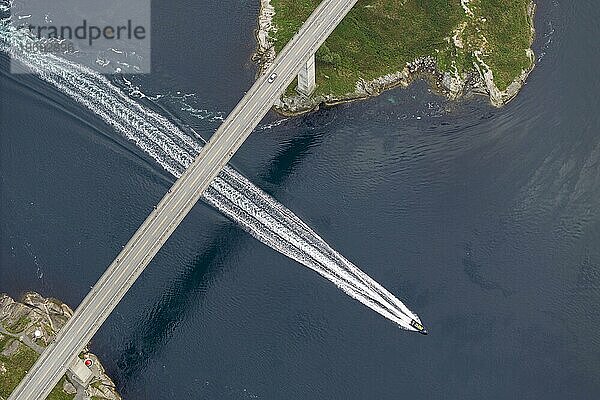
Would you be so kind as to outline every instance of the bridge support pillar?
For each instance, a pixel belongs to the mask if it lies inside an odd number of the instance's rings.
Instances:
[[[297,92],[307,97],[311,95],[314,91],[316,87],[315,74],[315,56],[314,53],[302,67],[298,75],[298,79]]]
[[[94,377],[93,373],[90,368],[85,365],[84,361],[77,357],[76,357],[71,364],[68,369],[67,374],[72,382],[76,383],[83,387],[84,389],[88,387]]]

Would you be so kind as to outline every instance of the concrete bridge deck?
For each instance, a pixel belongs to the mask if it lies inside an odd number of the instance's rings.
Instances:
[[[206,188],[227,163],[295,77],[303,66],[316,51],[358,0],[324,0],[307,20],[300,30],[279,54],[270,70],[263,76],[259,78],[230,114],[185,173],[179,178],[123,249],[82,302],[66,325],[61,329],[56,339],[43,353],[29,372],[10,396],[8,400],[45,399],[64,374],[74,358],[80,353],[173,232],[199,199]]]

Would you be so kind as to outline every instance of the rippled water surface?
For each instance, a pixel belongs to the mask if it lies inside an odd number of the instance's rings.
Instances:
[[[336,249],[417,311],[431,332],[427,337],[407,333],[346,295],[323,278],[257,241],[228,219],[204,204],[199,203],[93,340],[91,349],[98,353],[126,399],[172,398],[257,399],[481,399],[594,399],[600,395],[600,134],[597,67],[598,7],[591,1],[538,1],[536,52],[539,62],[519,97],[504,109],[494,110],[481,98],[451,104],[430,93],[424,83],[386,93],[378,98],[284,121],[270,114],[235,157],[232,166],[292,210]],[[6,57],[0,56],[0,289],[15,296],[32,289],[75,306],[174,180],[154,160],[87,110],[33,76],[8,75]],[[179,0],[154,7],[153,74],[115,80],[126,92],[137,86],[147,97],[138,101],[208,138],[253,80],[255,70],[251,60],[257,1],[199,3]]]

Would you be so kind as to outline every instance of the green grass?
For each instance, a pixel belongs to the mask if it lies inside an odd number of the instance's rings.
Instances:
[[[0,352],[5,348],[8,343],[8,342],[13,340],[12,338],[6,335],[0,333]]]
[[[6,399],[18,384],[22,380],[26,373],[33,365],[39,356],[35,351],[24,345],[20,344],[16,353],[8,357],[0,354],[0,362],[2,362],[7,370],[5,374],[0,374],[0,398]],[[67,395],[62,389],[64,378],[59,383],[53,390],[47,398],[49,400],[70,400],[74,398],[74,395]],[[17,339],[5,337],[0,340],[0,351]]]
[[[340,96],[354,91],[358,79],[370,80],[402,70],[406,63],[425,56],[435,56],[441,71],[452,71],[455,67],[460,73],[475,69],[473,51],[481,47],[483,34],[488,41],[483,60],[491,67],[500,90],[504,89],[530,63],[525,54],[525,49],[529,48],[529,23],[526,10],[529,0],[472,0],[470,7],[475,11],[475,18],[468,18],[460,4],[460,0],[360,0],[340,24],[317,53],[317,94],[329,94]],[[274,24],[278,31],[270,35],[276,39],[275,45],[276,51],[280,51],[318,4],[320,0],[270,0],[275,9]],[[466,25],[462,38],[465,45],[463,49],[456,48],[450,40],[455,30],[462,22]],[[487,18],[487,22],[482,22],[481,17]]]
[[[0,376],[0,397],[7,398],[24,376],[29,369],[34,363],[38,356],[36,352],[25,346],[20,344],[16,353],[8,357],[0,354],[0,360],[8,371]],[[14,339],[5,342],[5,346],[9,346]]]
[[[98,381],[94,381],[96,382],[91,383],[91,387],[98,389],[103,386],[103,382],[99,380]]]
[[[48,394],[47,400],[71,400],[76,396],[74,395],[70,395],[64,392],[62,388],[63,388],[63,384],[66,379],[64,376],[61,380],[55,387],[49,395]]]
[[[21,333],[31,322],[30,318],[26,316],[22,316],[16,321],[11,325],[5,327],[6,330],[11,333],[16,334]]]
[[[530,47],[530,23],[527,11],[530,0],[479,0],[476,6],[480,14],[486,17],[487,21],[483,26],[483,33],[489,42],[488,51],[483,58],[493,71],[496,84],[500,90],[505,89],[522,71],[530,66],[531,61],[524,51]]]

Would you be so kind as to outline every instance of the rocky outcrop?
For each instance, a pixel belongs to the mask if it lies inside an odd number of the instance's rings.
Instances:
[[[499,90],[494,81],[493,73],[490,67],[486,65],[481,56],[475,51],[476,60],[472,71],[460,74],[456,72],[442,71],[438,68],[436,61],[432,56],[419,58],[400,67],[398,71],[369,81],[359,80],[356,84],[355,91],[342,96],[322,95],[318,94],[308,97],[298,94],[286,94],[274,104],[274,109],[284,115],[298,115],[317,109],[321,106],[330,106],[338,104],[376,96],[387,90],[398,86],[407,87],[417,78],[423,78],[430,82],[433,88],[440,94],[454,100],[473,94],[487,95],[492,105],[500,107],[512,100],[520,90],[534,66],[535,57],[532,50],[528,48],[527,53],[531,61],[531,67],[524,71],[503,91]],[[273,25],[273,17],[276,11],[268,0],[260,0],[260,9],[256,34],[257,46],[253,59],[259,66],[258,75],[263,74],[273,62],[276,56],[273,41],[271,34],[276,32],[277,27]],[[535,5],[532,1],[528,10],[529,17],[531,22],[531,43],[534,37],[533,18]],[[461,5],[468,16],[473,17],[473,13],[469,6],[469,0],[461,0]],[[457,34],[449,40],[453,41],[455,46],[463,48],[461,35]],[[464,26],[459,26],[457,30],[464,31]]]
[[[483,60],[480,52],[475,52],[475,56],[478,62],[475,65],[485,86],[486,93],[490,98],[491,103],[496,107],[500,107],[506,104],[514,98],[518,94],[535,65],[535,56],[532,49],[527,49],[526,53],[530,61],[530,68],[521,71],[521,74],[503,91],[499,90],[495,83],[492,70]],[[533,23],[533,19],[535,11],[535,4],[532,0],[528,8],[528,16],[531,28],[530,33],[530,42],[533,42],[535,31]]]
[[[257,41],[257,48],[252,60],[259,64],[259,75],[263,75],[272,64],[276,56],[275,48],[271,36],[270,37],[271,32],[276,32],[276,28],[272,22],[275,11],[269,0],[260,0],[260,8],[258,20],[258,27],[255,32],[255,36]]]
[[[43,297],[35,292],[26,293],[21,302],[17,302],[7,295],[0,293],[0,344],[4,343],[0,351],[4,357],[19,357],[18,350],[21,346],[25,346],[39,354],[43,351],[45,347],[53,341],[57,333],[73,314],[72,310],[66,305],[55,299]],[[113,382],[106,374],[98,358],[86,349],[79,357],[92,360],[91,369],[94,377],[88,388],[78,387],[78,383],[67,378],[63,385],[64,392],[68,394],[78,394],[78,399],[92,399],[121,400]],[[10,364],[0,362],[0,374],[10,374]]]
[[[486,91],[483,81],[478,74],[474,72],[458,77],[447,72],[445,73],[440,72],[433,57],[423,57],[407,64],[401,71],[383,76],[370,81],[360,80],[356,83],[356,91],[339,97],[328,95],[329,96],[318,95],[308,98],[300,94],[284,96],[275,103],[275,110],[284,115],[298,115],[315,110],[322,106],[331,106],[339,104],[377,96],[385,91],[399,86],[408,87],[415,79],[422,78],[428,81],[437,93],[454,100],[471,93],[481,93]]]

